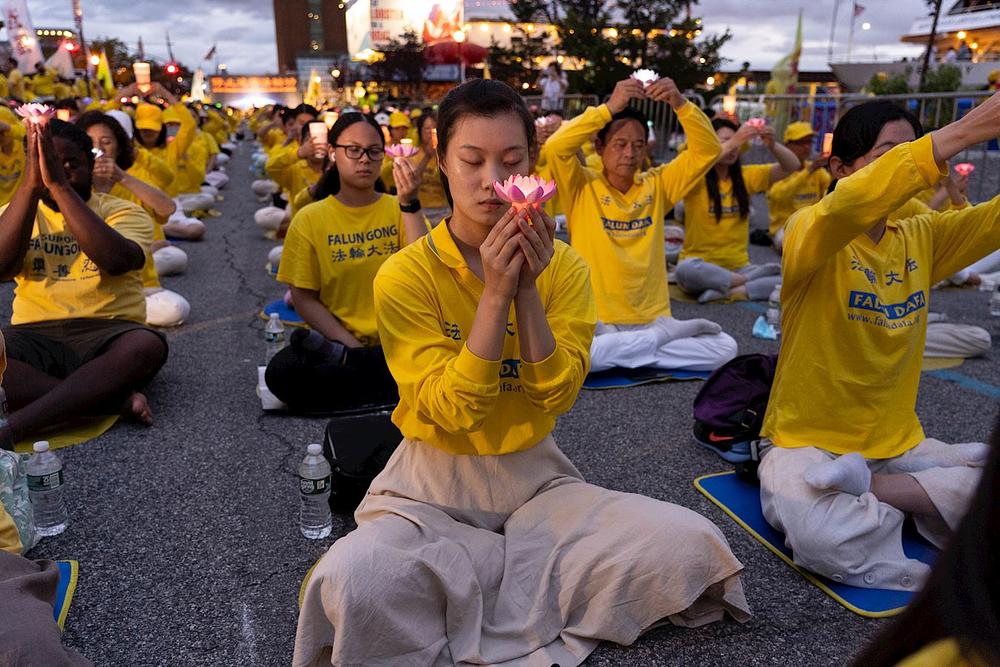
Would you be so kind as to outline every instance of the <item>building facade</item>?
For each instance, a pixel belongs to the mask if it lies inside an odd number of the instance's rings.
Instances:
[[[314,58],[347,53],[347,33],[344,6],[346,0],[273,0],[279,72],[284,73],[295,72],[297,68],[296,58]]]

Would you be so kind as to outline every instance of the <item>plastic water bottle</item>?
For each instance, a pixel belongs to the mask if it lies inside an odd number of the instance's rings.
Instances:
[[[781,284],[779,283],[772,291],[768,300],[768,305],[765,316],[766,322],[773,327],[776,335],[780,336],[781,332],[781,307],[780,298]]]
[[[300,507],[300,530],[307,539],[321,539],[329,535],[332,529],[332,518],[329,502],[330,494],[331,468],[329,463],[323,455],[321,444],[310,444],[307,449],[307,453],[299,468],[301,506]]]
[[[1000,318],[1000,284],[998,284],[992,294],[990,301],[990,316]]]
[[[33,454],[27,464],[27,482],[37,535],[44,537],[58,535],[66,529],[68,518],[63,496],[64,481],[62,464],[58,456],[50,450],[47,440],[33,443]]]
[[[265,329],[264,335],[266,346],[266,354],[265,363],[269,363],[274,356],[285,346],[285,329],[277,313],[271,313]]]

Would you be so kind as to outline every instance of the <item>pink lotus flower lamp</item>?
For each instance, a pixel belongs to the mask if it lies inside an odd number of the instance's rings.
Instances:
[[[954,166],[954,171],[961,176],[967,176],[971,174],[975,169],[975,165],[971,163],[959,163]]]
[[[51,118],[55,115],[55,110],[47,105],[38,103],[27,103],[17,107],[15,111],[17,115],[31,123],[44,125]]]
[[[500,199],[511,203],[516,210],[521,210],[530,206],[538,207],[553,196],[556,191],[556,185],[554,181],[550,181],[533,176],[512,175],[502,182],[494,181],[494,189]]]
[[[655,71],[648,69],[639,69],[631,75],[631,78],[640,81],[646,87],[657,81],[660,77]]]
[[[387,146],[385,150],[387,154],[394,158],[400,158],[404,159],[412,157],[418,153],[418,149],[413,146],[411,139],[402,139],[401,143]]]

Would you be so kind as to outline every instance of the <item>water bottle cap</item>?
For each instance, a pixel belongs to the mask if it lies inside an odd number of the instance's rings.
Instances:
[[[273,321],[279,319],[279,314],[275,312],[269,315],[269,319]]]
[[[49,450],[49,441],[39,441],[34,443],[33,444],[33,451],[36,453],[44,452]]]
[[[318,456],[322,454],[322,445],[318,444],[311,444],[307,446],[307,451],[309,455]]]

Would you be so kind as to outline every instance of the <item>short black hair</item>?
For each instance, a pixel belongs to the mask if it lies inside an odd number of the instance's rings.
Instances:
[[[611,129],[617,122],[622,121],[633,120],[639,122],[645,131],[647,124],[647,117],[640,111],[632,107],[626,107],[625,109],[613,115],[611,119],[597,134],[597,139],[603,143],[607,140],[609,134]]]
[[[116,163],[119,168],[126,171],[134,164],[134,145],[119,122],[114,118],[98,110],[92,110],[81,115],[76,121],[76,125],[85,132],[89,128],[95,125],[103,125],[111,131],[118,145],[118,152],[116,158]]]
[[[62,139],[77,145],[78,148],[85,154],[91,168],[93,167],[94,161],[94,157],[92,152],[93,146],[93,142],[84,130],[74,124],[63,121],[56,118],[51,118],[48,122],[48,126],[52,137]]]
[[[923,128],[917,117],[894,102],[883,100],[876,100],[861,104],[850,109],[839,119],[834,132],[831,155],[839,158],[845,165],[849,165],[872,150],[880,132],[886,124],[898,120],[904,120],[910,124],[917,139],[923,135]]]

